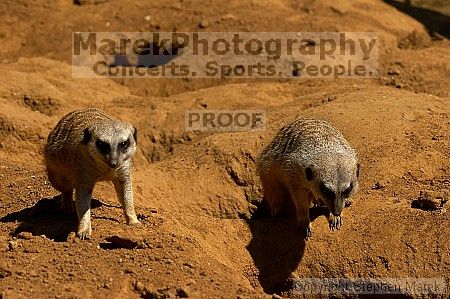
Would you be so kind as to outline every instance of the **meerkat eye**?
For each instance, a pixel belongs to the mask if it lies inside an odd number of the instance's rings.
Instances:
[[[99,140],[96,141],[96,146],[99,151],[103,154],[108,154],[110,152],[111,148],[109,143]]]
[[[128,138],[127,140],[119,143],[118,147],[121,149],[127,149],[130,145],[130,141]]]
[[[341,193],[341,195],[343,198],[347,198],[350,194],[353,188],[353,186],[351,183],[350,186],[345,190]]]
[[[326,187],[324,183],[321,183],[319,187],[320,191],[326,199],[331,199],[331,200],[335,199],[335,192],[327,187]]]

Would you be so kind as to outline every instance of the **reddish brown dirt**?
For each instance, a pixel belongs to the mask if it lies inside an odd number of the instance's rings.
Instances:
[[[448,199],[450,184],[450,133],[449,104],[450,44],[444,36],[430,34],[422,24],[406,14],[380,1],[288,1],[127,1],[110,0],[100,4],[78,6],[67,0],[49,1],[4,0],[0,4],[0,219],[0,298],[75,298],[168,298],[186,295],[193,298],[270,298],[274,292],[289,296],[289,280],[295,277],[444,277],[450,285],[450,214],[446,209],[427,211],[411,208],[411,203],[424,191],[441,194]],[[72,79],[70,64],[70,37],[72,31],[153,31],[165,31],[378,31],[381,39],[380,52],[381,79],[377,80],[286,80],[278,82],[223,80],[146,80]],[[289,218],[255,218],[262,195],[261,186],[255,172],[255,158],[279,127],[298,115],[311,115],[327,119],[340,129],[358,152],[362,167],[359,192],[344,213],[344,227],[332,233],[322,215],[313,221],[313,238],[305,243]],[[131,121],[139,128],[140,139],[133,177],[137,211],[143,223],[138,227],[127,227],[111,185],[99,184],[94,191],[93,238],[87,242],[73,238],[76,220],[57,214],[57,192],[49,185],[42,162],[42,148],[49,132],[61,116],[73,109],[96,106],[117,117]],[[267,110],[268,128],[266,132],[202,134],[184,132],[184,110],[205,107],[209,109],[255,108]],[[200,30],[198,23],[206,18],[210,25]],[[144,15],[152,15],[152,22],[145,21]]]

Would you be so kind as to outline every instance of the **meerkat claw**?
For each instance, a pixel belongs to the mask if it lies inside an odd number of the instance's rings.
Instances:
[[[90,235],[88,231],[81,231],[77,232],[77,234],[78,238],[82,240],[89,239],[90,239]]]
[[[330,215],[329,220],[329,226],[332,231],[341,229],[342,224],[342,220],[341,216]]]
[[[127,224],[132,226],[137,225],[139,225],[141,222],[136,218],[138,217],[130,219],[127,221]]]
[[[312,236],[311,224],[310,223],[304,228],[303,232],[304,238],[305,240],[309,240]]]

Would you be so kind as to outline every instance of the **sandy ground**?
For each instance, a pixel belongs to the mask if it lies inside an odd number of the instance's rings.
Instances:
[[[291,279],[306,277],[359,277],[363,278],[422,277],[429,278],[444,277],[450,285],[450,218],[448,201],[450,186],[450,133],[449,104],[450,44],[443,32],[434,32],[400,10],[380,1],[274,1],[158,1],[110,0],[103,3],[79,6],[65,0],[49,1],[4,0],[0,4],[0,216],[0,298],[105,298],[170,298],[179,297],[206,298],[271,298],[273,293],[294,298]],[[380,78],[371,80],[341,80],[297,79],[278,81],[247,80],[107,79],[72,79],[71,74],[71,31],[114,31],[377,31],[380,37]],[[263,195],[255,169],[255,159],[280,126],[299,115],[315,116],[328,120],[340,129],[357,151],[361,165],[360,190],[343,214],[344,224],[340,231],[329,231],[325,216],[318,212],[313,224],[313,238],[305,243],[291,218],[271,218],[259,212]],[[62,116],[72,110],[95,105],[113,116],[133,122],[139,129],[139,148],[134,161],[133,179],[137,213],[142,222],[137,228],[127,226],[111,184],[103,183],[96,186],[92,220],[93,236],[88,242],[75,239],[76,219],[58,214],[58,192],[48,183],[42,157],[42,148],[51,129]],[[265,132],[193,133],[184,131],[184,111],[203,107],[210,109],[263,109],[267,111],[268,127]],[[434,211],[412,208],[422,192],[441,202],[443,207]],[[208,26],[198,27],[206,19]]]

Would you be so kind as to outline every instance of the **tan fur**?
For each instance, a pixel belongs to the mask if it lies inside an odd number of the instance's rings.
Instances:
[[[326,121],[313,118],[306,117],[297,119],[281,128],[274,138],[262,152],[257,162],[258,173],[261,179],[265,194],[264,199],[267,203],[273,215],[277,214],[282,207],[294,207],[296,213],[298,225],[305,229],[306,238],[311,237],[311,229],[309,215],[309,208],[319,200],[324,202],[330,211],[329,220],[331,229],[339,229],[342,223],[341,212],[349,196],[357,192],[358,188],[358,178],[359,166],[356,153],[338,130]],[[330,189],[335,196],[325,196]],[[286,204],[287,199],[290,203]]]
[[[134,224],[138,223],[134,208],[131,178],[131,160],[136,150],[136,130],[130,123],[112,119],[102,111],[94,108],[74,111],[64,116],[50,133],[44,151],[45,161],[49,180],[56,190],[62,192],[62,206],[64,210],[72,207],[72,193],[75,188],[76,206],[79,223],[77,234],[81,239],[88,238],[91,234],[90,208],[93,189],[97,181],[112,181],[115,187],[117,195],[123,207],[126,219],[128,224]],[[99,140],[109,144],[109,150],[106,154],[99,150],[98,144]]]

